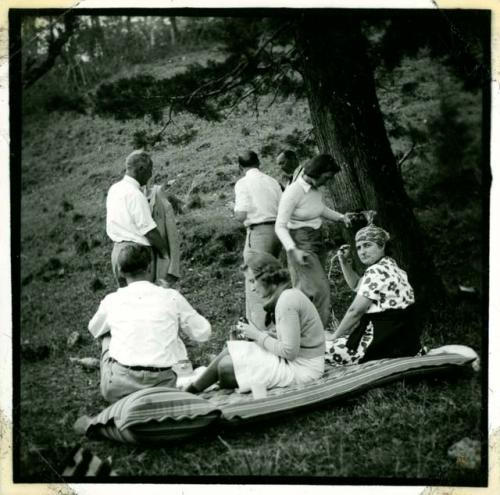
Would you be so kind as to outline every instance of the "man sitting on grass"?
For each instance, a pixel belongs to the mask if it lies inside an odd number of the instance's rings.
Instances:
[[[157,286],[150,281],[150,270],[151,256],[148,247],[135,244],[130,244],[121,249],[117,261],[121,272],[125,276],[127,285],[108,295],[102,300],[96,313],[91,320],[88,327],[94,338],[102,338],[101,373],[101,393],[106,400],[112,403],[129,394],[142,389],[158,386],[176,387],[177,374],[172,370],[172,365],[187,358],[187,352],[183,342],[179,336],[179,329],[189,337],[199,342],[207,341],[212,333],[210,323],[193,309],[186,299],[176,290]]]

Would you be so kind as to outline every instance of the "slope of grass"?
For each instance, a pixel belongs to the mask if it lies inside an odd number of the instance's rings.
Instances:
[[[71,426],[80,414],[94,414],[106,406],[98,391],[99,371],[87,371],[70,363],[69,356],[99,356],[99,348],[85,329],[102,296],[115,289],[109,261],[111,245],[105,234],[105,198],[108,187],[122,175],[125,156],[132,150],[132,135],[138,130],[150,128],[147,121],[118,122],[84,115],[53,114],[25,120],[23,131],[21,251],[21,401],[17,406],[21,416],[20,447],[20,474],[32,480],[56,481],[66,449],[81,441],[102,458],[112,455],[116,469],[124,476],[168,475],[298,475],[367,478],[423,479],[453,485],[481,483],[481,469],[468,471],[447,458],[447,450],[453,443],[465,437],[481,440],[481,376],[463,376],[400,381],[336,405],[247,428],[229,429],[160,449],[147,449],[81,439],[73,434]],[[242,149],[253,148],[261,155],[263,170],[278,177],[274,156],[280,147],[305,140],[311,124],[305,102],[285,100],[254,116],[246,106],[241,106],[222,123],[208,123],[181,114],[168,129],[164,140],[153,150],[155,181],[164,184],[170,181],[169,191],[185,203],[177,219],[182,242],[182,277],[179,288],[188,299],[213,324],[214,336],[208,343],[188,346],[194,365],[206,364],[221,348],[232,323],[242,314],[244,306],[243,285],[239,267],[245,230],[231,217],[232,189],[237,178],[236,155]],[[462,343],[482,350],[480,307],[475,301],[429,309],[434,314],[425,330],[426,344]],[[340,270],[335,266],[332,272],[335,313],[340,317],[352,297],[341,281]],[[75,330],[81,333],[81,340],[74,349],[67,349],[66,338]],[[336,228],[328,227],[331,238]]]

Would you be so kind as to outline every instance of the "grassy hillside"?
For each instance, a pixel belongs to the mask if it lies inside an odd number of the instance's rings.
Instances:
[[[21,352],[21,403],[16,405],[21,415],[21,474],[34,479],[55,481],[66,449],[81,441],[102,457],[113,456],[115,468],[123,475],[207,475],[211,474],[318,475],[341,477],[383,477],[424,478],[451,485],[478,483],[481,478],[479,469],[468,471],[447,458],[447,448],[464,437],[481,440],[481,398],[480,375],[400,382],[370,392],[342,404],[237,431],[229,430],[178,445],[151,450],[84,440],[75,436],[70,428],[80,414],[94,414],[106,406],[98,393],[99,371],[86,371],[70,362],[69,357],[99,356],[99,348],[85,328],[102,297],[115,288],[110,265],[111,243],[105,233],[105,197],[109,186],[123,175],[124,159],[131,150],[134,132],[151,129],[148,121],[121,122],[73,113],[52,113],[26,116],[23,129],[21,251]],[[243,280],[239,268],[245,231],[232,217],[233,186],[237,178],[236,156],[239,150],[250,147],[260,154],[264,171],[278,177],[274,157],[281,146],[302,146],[305,155],[313,152],[309,138],[310,122],[306,103],[287,99],[267,108],[264,100],[258,115],[242,104],[222,123],[209,123],[181,114],[167,130],[164,140],[153,150],[155,182],[168,185],[168,191],[182,201],[182,211],[177,217],[182,243],[182,277],[178,288],[213,325],[214,337],[207,343],[188,347],[195,365],[204,364],[220,350],[231,325],[244,312]],[[481,349],[481,318],[477,301],[464,301],[452,310],[441,303],[428,311],[434,314],[425,330],[427,345],[461,343]],[[337,265],[332,271],[335,311],[340,317],[351,297],[341,280]],[[76,347],[69,350],[65,341],[74,330],[82,335]],[[164,76],[160,65],[142,67],[143,71]],[[465,272],[470,253],[462,258],[459,269]],[[334,225],[326,228],[330,241],[336,238]],[[177,66],[186,62],[179,56]]]

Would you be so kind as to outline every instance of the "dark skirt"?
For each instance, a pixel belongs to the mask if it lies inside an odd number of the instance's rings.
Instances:
[[[421,331],[416,328],[414,320],[414,308],[411,306],[405,309],[386,310],[379,313],[368,313],[363,316],[358,326],[347,339],[346,347],[353,351],[357,350],[362,337],[366,330],[367,326],[371,323],[373,327],[373,339],[368,346],[364,355],[358,363],[385,358],[393,358],[407,356],[412,356],[418,353],[421,347],[420,338]]]

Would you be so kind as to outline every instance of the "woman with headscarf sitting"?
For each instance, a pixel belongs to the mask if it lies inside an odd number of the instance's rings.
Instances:
[[[239,323],[239,330],[252,342],[233,340],[227,342],[227,346],[200,377],[187,387],[186,392],[199,393],[217,381],[222,388],[239,388],[242,392],[250,390],[253,384],[264,385],[267,389],[311,382],[321,377],[324,371],[324,361],[325,345],[324,330],[319,314],[313,303],[298,289],[291,287],[287,270],[283,268],[278,260],[268,253],[260,252],[250,252],[246,261],[247,276],[255,291],[266,300],[264,309],[272,315],[272,319],[275,323],[275,330],[269,332],[259,330],[251,323]]]
[[[398,267],[395,260],[385,255],[385,244],[391,238],[385,230],[374,225],[370,225],[359,230],[355,237],[356,248],[360,261],[367,267],[361,278],[353,268],[353,259],[348,245],[341,246],[338,254],[342,270],[347,283],[357,293],[355,298],[333,335],[329,353],[333,362],[339,364],[354,364],[377,359],[416,355],[420,349],[420,332],[415,329],[413,315],[414,293],[408,281],[406,272]]]

